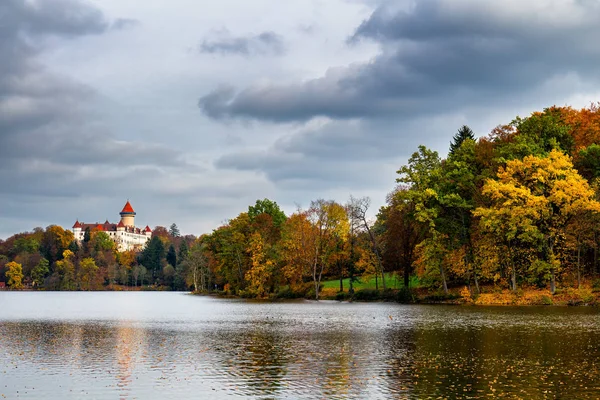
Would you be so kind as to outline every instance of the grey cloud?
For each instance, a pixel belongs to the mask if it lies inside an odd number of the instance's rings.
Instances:
[[[548,81],[558,76],[573,74],[590,83],[599,81],[597,66],[600,61],[600,48],[594,44],[593,38],[600,36],[600,7],[597,2],[585,1],[554,3],[555,9],[534,1],[518,7],[516,3],[471,1],[423,0],[396,10],[382,5],[356,29],[350,40],[372,39],[381,42],[381,53],[370,62],[329,70],[323,77],[293,84],[252,86],[239,90],[219,88],[201,97],[198,104],[204,113],[214,119],[255,119],[278,122],[303,121],[322,116],[338,119],[396,117],[410,117],[435,112],[450,112],[461,107],[482,104],[505,104],[515,98],[530,96]]]
[[[139,178],[144,167],[156,165],[162,168],[186,167],[181,153],[161,145],[132,141],[119,140],[105,130],[90,112],[97,97],[93,88],[51,73],[40,64],[38,55],[45,50],[47,36],[60,36],[68,39],[84,35],[104,33],[111,25],[102,12],[84,2],[72,0],[5,0],[0,5],[0,60],[0,117],[0,186],[6,194],[38,196],[74,196],[83,189],[105,191],[115,183],[100,179],[106,171],[136,170]],[[97,176],[96,181],[90,178],[90,174]],[[115,173],[109,178],[114,181]]]
[[[336,188],[347,186],[353,190],[377,187],[393,181],[393,174],[400,160],[406,160],[422,142],[424,137],[434,140],[438,139],[445,147],[454,133],[447,128],[449,121],[456,120],[455,125],[460,127],[460,121],[454,116],[439,116],[435,118],[416,118],[412,120],[390,119],[379,121],[360,120],[344,121],[328,121],[313,127],[306,127],[277,140],[267,149],[259,151],[242,151],[224,155],[214,163],[217,168],[244,171],[253,171],[263,174],[271,181],[279,185],[295,186],[303,185],[309,188]],[[376,167],[386,163],[393,164],[387,171],[381,171]]]
[[[132,28],[137,26],[141,23],[139,21],[135,19],[125,18],[117,18],[111,25],[111,29],[119,30]]]
[[[215,33],[217,37],[203,40],[199,47],[200,53],[217,54],[235,54],[247,56],[254,55],[265,55],[269,54],[276,55],[282,55],[285,51],[285,46],[283,37],[271,31],[266,31],[256,35],[242,36],[234,37],[227,30]]]

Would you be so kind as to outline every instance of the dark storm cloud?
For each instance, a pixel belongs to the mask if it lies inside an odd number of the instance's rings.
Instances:
[[[283,37],[271,31],[266,31],[256,35],[234,37],[227,31],[215,32],[216,38],[204,39],[199,47],[199,51],[203,53],[216,54],[234,54],[247,56],[254,55],[267,55],[265,54],[282,55],[285,51],[285,47]]]
[[[423,0],[400,9],[381,6],[355,30],[349,41],[375,40],[381,43],[381,53],[370,62],[329,70],[323,77],[295,84],[252,86],[238,91],[228,87],[221,87],[201,98],[198,105],[204,113],[214,119],[242,118],[280,122],[309,120],[319,116],[341,119],[384,117],[408,118],[433,112],[449,112],[468,105],[505,103],[512,98],[528,95],[555,77],[572,73],[591,82],[598,82],[597,66],[600,61],[600,47],[594,44],[594,38],[600,36],[600,5],[593,1],[559,2],[536,8],[531,7],[542,2],[527,3],[521,11],[515,2],[499,2]]]

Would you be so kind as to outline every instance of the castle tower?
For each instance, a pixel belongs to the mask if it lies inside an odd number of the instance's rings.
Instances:
[[[124,207],[120,213],[121,219],[120,223],[121,223],[127,227],[134,227],[134,219],[136,214],[128,200]]]

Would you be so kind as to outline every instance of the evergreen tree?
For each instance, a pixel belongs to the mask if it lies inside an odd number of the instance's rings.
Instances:
[[[180,231],[176,224],[174,223],[170,225],[169,231],[169,235],[172,237],[179,237],[180,235]]]
[[[175,267],[177,263],[177,259],[176,252],[175,248],[173,244],[171,244],[168,249],[167,256],[166,254],[166,259],[167,263],[174,267]]]
[[[144,265],[150,272],[150,274],[153,279],[157,278],[162,270],[162,264],[165,253],[164,245],[161,239],[157,236],[152,236],[151,240],[147,244],[145,248],[142,252],[140,256],[140,263]]]
[[[188,257],[189,253],[189,248],[187,243],[185,239],[183,240],[182,240],[180,245],[179,248],[177,258],[178,262],[181,263]]]
[[[456,152],[460,147],[464,141],[468,139],[475,140],[475,136],[473,132],[467,125],[463,125],[453,137],[453,139],[450,144],[450,148],[449,153],[452,154]]]
[[[84,235],[84,240],[83,238],[84,243],[88,243],[91,239],[91,232],[89,226],[85,228]]]

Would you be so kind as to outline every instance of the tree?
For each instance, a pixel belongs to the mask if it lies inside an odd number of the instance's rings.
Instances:
[[[84,237],[83,242],[86,243],[90,242],[91,238],[91,231],[89,226],[88,225],[85,229],[84,233]]]
[[[62,253],[63,259],[55,262],[55,273],[58,278],[59,290],[75,290],[75,267],[73,262],[74,254],[69,250],[64,250],[63,255]]]
[[[92,290],[94,287],[94,282],[98,271],[98,267],[95,262],[93,258],[88,257],[83,259],[80,264],[80,274],[81,290]]]
[[[312,264],[312,274],[315,292],[315,299],[319,300],[320,286],[321,280],[331,254],[335,249],[338,238],[346,239],[348,234],[349,228],[348,216],[344,207],[333,201],[326,201],[321,199],[312,202],[307,214],[308,220],[313,224],[315,237],[313,241]]]
[[[406,188],[399,188],[389,194],[387,199],[388,205],[380,210],[377,221],[383,225],[383,232],[382,236],[383,246],[383,250],[382,259],[383,263],[388,265],[388,269],[393,270],[401,270],[403,274],[404,286],[409,288],[410,276],[413,271],[413,264],[416,258],[416,246],[425,238],[426,230],[426,226],[415,219],[415,214],[414,203],[407,201],[404,197]]]
[[[7,270],[5,274],[8,279],[8,286],[12,289],[22,289],[23,287],[22,281],[23,277],[22,265],[13,261],[6,264]]]
[[[453,137],[450,147],[449,153],[452,154],[456,152],[461,146],[464,141],[468,139],[469,140],[475,141],[475,136],[473,132],[467,125],[463,125]]]
[[[167,263],[174,267],[177,265],[177,257],[175,248],[173,244],[171,244],[168,249],[166,256],[166,259]]]
[[[169,235],[172,237],[180,237],[180,231],[176,224],[174,223],[172,223],[169,229]]]
[[[189,247],[186,240],[185,239],[181,241],[178,251],[177,258],[178,263],[180,263],[184,262],[187,258],[189,254]]]
[[[254,221],[256,217],[261,214],[265,213],[271,216],[275,225],[280,228],[283,224],[287,218],[285,214],[281,210],[276,202],[270,200],[266,198],[262,200],[257,200],[254,206],[249,206],[248,211],[248,215],[251,221]]]
[[[271,278],[272,275],[273,261],[268,258],[268,248],[266,248],[265,243],[260,233],[256,232],[251,235],[249,251],[251,255],[251,267],[246,273],[246,279],[248,282],[248,291],[256,296],[260,298],[265,296],[268,292],[267,284]]]
[[[144,249],[140,255],[140,263],[144,265],[150,272],[152,279],[156,279],[159,275],[163,268],[163,260],[165,256],[165,252],[164,245],[160,237],[153,235],[150,241],[148,241]]]
[[[44,282],[45,277],[49,274],[49,263],[47,259],[41,258],[37,265],[34,268],[31,273],[32,281],[33,279],[33,286],[37,287],[41,286]]]
[[[316,235],[315,228],[308,219],[308,212],[299,210],[287,219],[282,229],[282,239],[280,245],[282,252],[282,256],[283,264],[282,273],[284,281],[293,289],[299,289],[305,279],[311,279],[314,256]]]
[[[205,254],[206,249],[206,245],[199,243],[195,243],[192,247],[184,263],[187,267],[186,282],[194,287],[194,292],[200,292],[198,291],[208,290],[208,259]]]
[[[498,180],[487,180],[482,191],[490,200],[490,206],[478,208],[475,214],[481,217],[482,228],[501,237],[500,241],[519,241],[530,246],[538,253],[531,263],[531,272],[537,274],[550,281],[550,289],[553,294],[556,288],[556,275],[562,265],[557,255],[556,249],[565,236],[567,227],[572,218],[581,213],[590,212],[595,213],[600,212],[600,203],[593,199],[595,195],[585,179],[580,176],[574,168],[570,157],[557,150],[552,150],[547,157],[528,156],[521,160],[513,160],[508,162],[505,168],[501,168],[498,173]]]
[[[356,198],[350,195],[349,208],[349,212],[353,219],[359,221],[359,226],[366,231],[371,241],[373,253],[375,254],[378,268],[376,274],[376,289],[378,289],[378,282],[377,275],[381,273],[381,278],[383,289],[386,289],[385,277],[381,261],[381,257],[378,245],[374,234],[370,228],[367,218],[367,212],[370,206],[370,197]]]
[[[415,219],[427,227],[427,236],[432,239],[424,242],[421,247],[423,252],[428,255],[428,265],[438,267],[444,293],[448,293],[447,284],[447,276],[444,263],[442,259],[445,255],[446,246],[440,247],[439,240],[444,240],[448,237],[441,231],[440,218],[442,211],[442,204],[440,200],[440,189],[439,185],[442,180],[442,164],[437,152],[428,149],[424,146],[419,146],[418,150],[409,158],[408,165],[401,168],[397,172],[400,176],[396,182],[407,184],[407,188],[403,195],[405,201],[413,204]],[[436,245],[435,249],[426,250],[423,246]],[[438,257],[433,263],[433,257]]]

